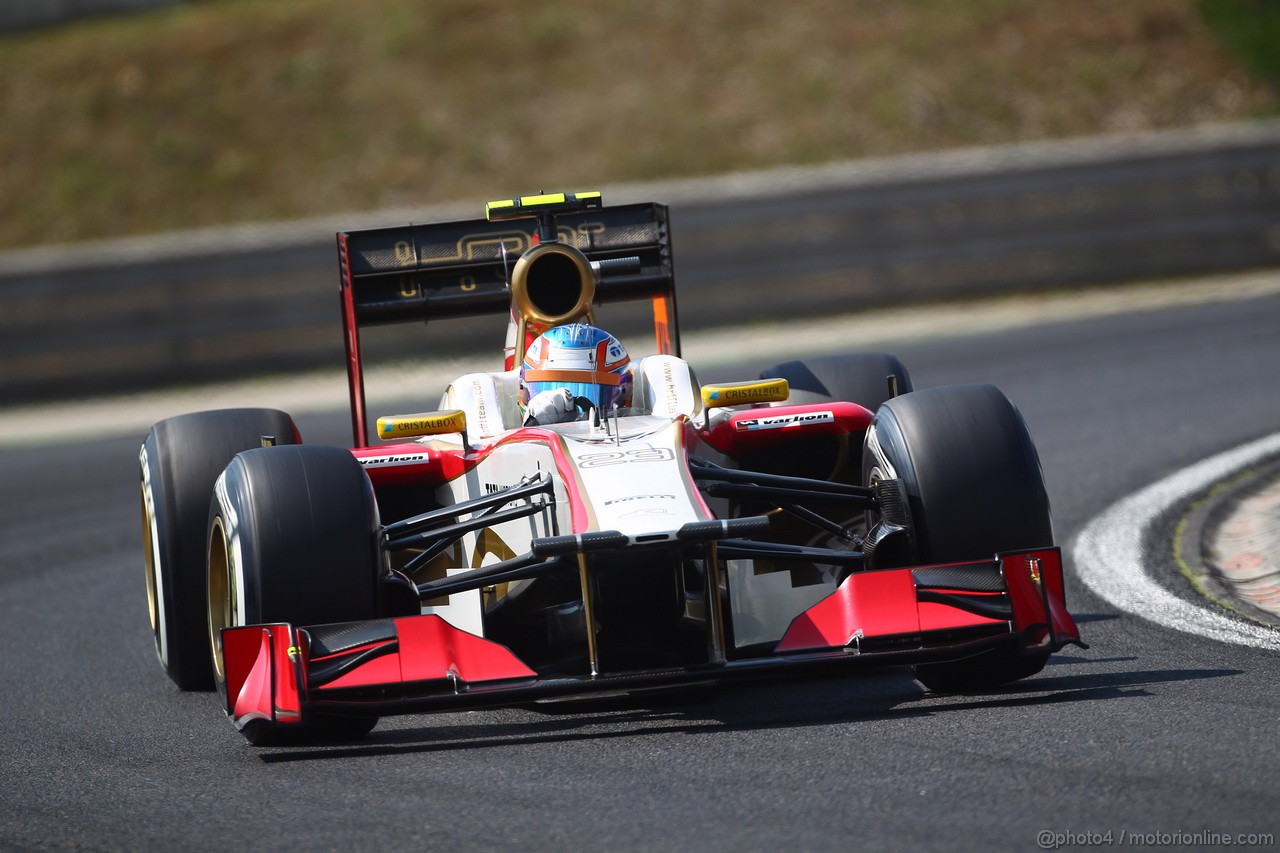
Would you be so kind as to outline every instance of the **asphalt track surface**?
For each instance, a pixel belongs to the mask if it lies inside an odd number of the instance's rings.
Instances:
[[[223,719],[210,695],[178,693],[155,661],[146,617],[141,568],[136,456],[141,434],[94,441],[90,423],[49,424],[49,429],[84,433],[75,443],[0,451],[0,682],[4,703],[0,758],[0,849],[709,849],[1031,849],[1087,843],[1194,839],[1215,848],[1223,835],[1248,850],[1248,833],[1280,835],[1280,722],[1277,717],[1280,653],[1175,631],[1110,606],[1070,574],[1069,602],[1092,648],[1064,650],[1033,679],[998,690],[964,695],[931,695],[899,669],[832,680],[743,685],[695,700],[606,705],[590,713],[551,714],[519,709],[388,719],[362,742],[307,748],[254,749]],[[1060,542],[1068,543],[1105,508],[1171,473],[1280,429],[1280,295],[1178,307],[994,331],[976,337],[915,339],[896,346],[919,386],[994,381],[1022,409],[1041,452]],[[345,411],[300,417],[308,441],[344,443],[348,434]],[[1144,561],[1176,591],[1160,536],[1154,536]],[[703,380],[742,378],[764,365],[746,362]]]

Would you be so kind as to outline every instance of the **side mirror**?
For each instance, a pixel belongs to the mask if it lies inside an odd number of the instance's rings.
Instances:
[[[465,412],[460,410],[437,411],[417,414],[382,416],[377,420],[377,433],[379,438],[385,441],[407,438],[456,433],[465,433],[467,423]]]
[[[712,408],[786,401],[789,397],[789,386],[786,379],[778,378],[746,382],[705,385],[701,388],[702,400],[706,408]]]

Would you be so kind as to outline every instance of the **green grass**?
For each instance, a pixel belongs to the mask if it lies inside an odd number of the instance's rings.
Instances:
[[[1226,24],[1277,5],[1243,0],[802,0],[768,4],[735,0],[540,0],[536,4],[489,0],[205,0],[148,14],[107,18],[0,39],[0,247],[161,231],[176,228],[502,196],[547,187],[580,187],[1014,141],[1166,128],[1276,114],[1278,81],[1249,55],[1276,61],[1275,38],[1247,50]]]
[[[1199,0],[1197,5],[1202,16],[1212,31],[1232,55],[1238,58],[1246,68],[1275,88],[1280,88],[1280,0]]]

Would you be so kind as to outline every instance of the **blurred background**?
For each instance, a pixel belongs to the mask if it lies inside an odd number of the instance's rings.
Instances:
[[[5,0],[0,10],[0,398],[9,401],[162,385],[242,372],[342,364],[332,234],[339,228],[480,216],[484,200],[544,189],[604,189],[607,201],[670,200],[684,323],[757,322],[779,314],[778,284],[788,281],[786,312],[823,313],[894,302],[1273,265],[1280,255],[1280,3],[1275,0],[918,0],[794,0],[785,4],[719,0],[542,0],[538,2],[366,0]],[[395,337],[371,354],[389,357],[405,345]],[[447,331],[425,346],[464,346]]]

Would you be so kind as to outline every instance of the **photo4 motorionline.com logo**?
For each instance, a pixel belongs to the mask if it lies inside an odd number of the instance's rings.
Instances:
[[[1071,832],[1058,832],[1050,830],[1041,830],[1037,835],[1037,845],[1040,849],[1053,850],[1079,846],[1124,845],[1139,847],[1212,846],[1258,847],[1275,845],[1275,835],[1270,833],[1226,833],[1213,831],[1137,832],[1122,830]]]

